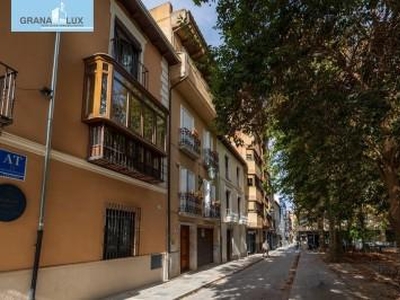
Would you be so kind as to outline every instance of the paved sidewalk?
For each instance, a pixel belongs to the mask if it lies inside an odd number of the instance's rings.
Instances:
[[[319,254],[307,251],[302,251],[293,284],[291,290],[289,299],[301,299],[314,300],[329,299],[336,300],[355,299],[351,295],[344,281],[323,262]]]
[[[197,291],[203,287],[208,285],[225,277],[242,270],[262,260],[262,254],[254,254],[247,257],[232,261],[199,271],[186,273],[163,283],[143,289],[134,290],[105,298],[105,300],[152,299],[150,300],[159,299],[168,300],[179,299]],[[272,253],[275,251],[269,251]]]

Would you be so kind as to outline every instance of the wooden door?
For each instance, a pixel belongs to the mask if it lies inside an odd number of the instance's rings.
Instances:
[[[181,265],[181,273],[188,271],[189,271],[190,267],[190,228],[191,227],[182,225],[181,228],[180,248],[180,252],[181,258],[180,257]]]

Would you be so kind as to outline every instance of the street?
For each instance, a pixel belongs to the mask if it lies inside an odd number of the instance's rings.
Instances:
[[[301,254],[299,251],[295,251],[293,247],[288,249],[275,251],[269,258],[265,258],[262,262],[256,264],[240,272],[236,273],[217,282],[206,288],[202,289],[196,293],[189,296],[183,299],[261,299],[286,299],[290,290],[291,275],[290,270],[296,261],[296,257]]]
[[[194,300],[207,299],[316,299],[353,299],[357,298],[347,288],[345,283],[321,261],[320,257],[315,253],[307,251],[297,251],[293,248],[275,250],[269,259],[268,258],[242,271],[225,278],[212,284],[185,298]]]

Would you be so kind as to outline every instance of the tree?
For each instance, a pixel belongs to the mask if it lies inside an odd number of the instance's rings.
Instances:
[[[284,133],[290,123],[300,124],[296,120],[305,111],[310,112],[308,126],[287,135],[290,139],[300,135],[304,142],[317,131],[321,137],[328,136],[338,138],[325,142],[325,148],[340,141],[340,135],[351,136],[358,143],[351,143],[351,148],[343,147],[343,155],[337,156],[334,152],[329,159],[341,159],[354,152],[361,152],[364,160],[369,160],[379,172],[388,195],[390,225],[395,229],[398,245],[400,245],[400,183],[399,178],[400,162],[400,82],[398,75],[400,71],[400,2],[391,0],[276,0],[247,1],[243,0],[219,0],[217,4],[218,20],[217,26],[223,34],[224,43],[214,52],[218,66],[214,73],[212,88],[215,96],[214,102],[217,110],[219,127],[226,133],[233,134],[236,130],[259,131],[266,123],[267,117],[278,123]],[[330,119],[327,126],[319,127],[329,115],[334,115],[342,130],[337,135],[329,133],[337,127]],[[310,103],[323,103],[323,99],[332,103],[308,109]],[[337,183],[332,174],[326,178],[332,185]],[[310,184],[310,177],[302,184]],[[338,152],[340,147],[334,147]]]

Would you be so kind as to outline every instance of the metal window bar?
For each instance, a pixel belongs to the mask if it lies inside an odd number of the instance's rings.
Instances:
[[[163,157],[154,151],[143,146],[140,141],[136,141],[102,124],[101,125],[91,126],[90,129],[90,139],[89,160],[96,162],[96,160],[102,161],[102,163],[119,172],[130,175],[140,173],[147,175],[153,178],[157,181],[163,181],[165,170],[163,170]],[[146,160],[143,159],[143,155],[146,155]]]
[[[137,254],[139,234],[140,216],[140,209],[124,206],[120,204],[108,204],[106,208],[105,218],[104,241],[103,258],[104,260],[133,256]]]
[[[135,79],[143,86],[148,90],[149,76],[149,72],[145,65],[140,61],[140,50],[135,47],[133,43],[127,41],[121,38],[114,38],[112,40],[114,44],[114,48],[116,59],[132,76]],[[126,49],[131,49],[127,52]]]

